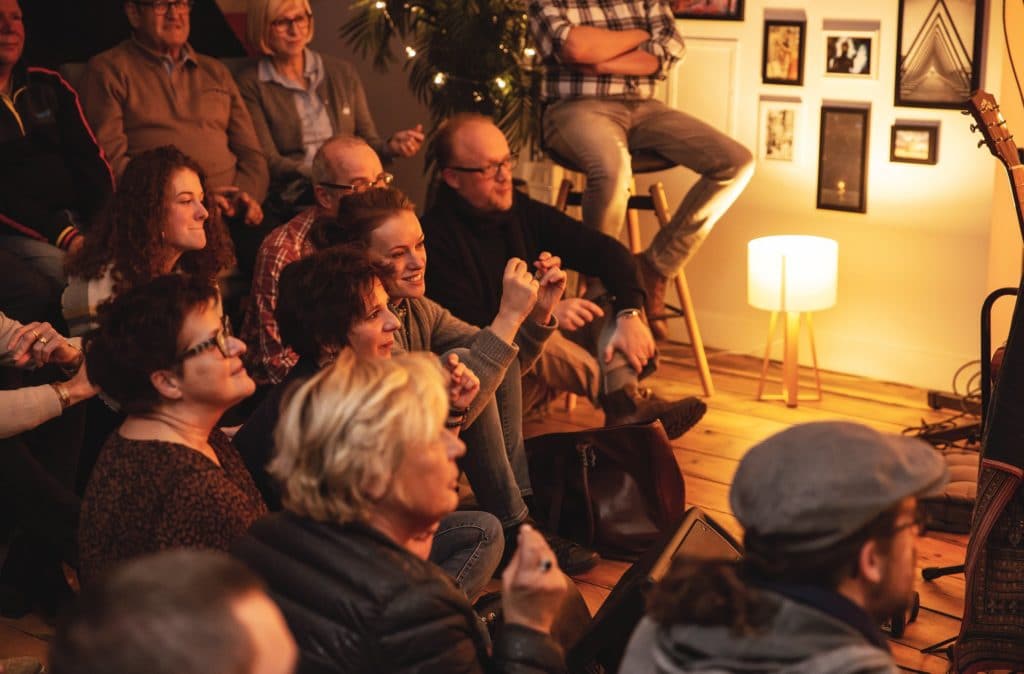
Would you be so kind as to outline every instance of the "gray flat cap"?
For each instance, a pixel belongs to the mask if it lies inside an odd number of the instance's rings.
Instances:
[[[785,549],[795,552],[807,552],[826,548],[853,534],[883,512],[907,497],[927,495],[942,489],[949,479],[948,470],[939,452],[921,439],[882,433],[856,423],[833,421],[798,425],[770,437],[751,448],[740,463],[730,490],[730,504],[735,515],[745,529],[763,536],[783,536]]]

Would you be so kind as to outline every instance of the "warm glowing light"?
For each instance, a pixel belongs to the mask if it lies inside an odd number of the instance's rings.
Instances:
[[[507,80],[502,77],[496,77],[494,81],[499,90],[504,91],[509,87]]]
[[[523,54],[528,58],[533,58],[536,54],[536,49],[535,49],[531,47],[528,47],[524,49]]]
[[[379,0],[375,3],[374,7],[379,10],[385,9],[386,5],[386,4],[383,0]]]
[[[405,45],[405,51],[407,55],[408,58],[410,59],[414,58],[417,54],[416,50],[412,47],[407,45],[406,47]]]
[[[433,82],[434,84],[439,87],[443,86],[447,80],[447,76],[444,72],[439,72],[434,75]]]
[[[474,91],[472,97],[474,101],[475,102],[479,103],[483,101],[483,97],[481,93],[478,91]]]
[[[825,237],[794,235],[760,237],[748,243],[748,303],[761,310],[796,312],[818,311],[835,306],[837,289],[838,243]]]

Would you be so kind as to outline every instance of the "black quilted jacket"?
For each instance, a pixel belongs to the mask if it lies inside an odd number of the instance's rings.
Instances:
[[[319,523],[286,512],[272,514],[258,521],[234,547],[233,552],[264,578],[293,631],[301,653],[299,674],[334,672],[370,673],[458,673],[483,672],[536,674],[565,671],[560,649],[548,636],[520,626],[505,626],[489,655],[486,632],[465,597],[435,565],[415,557],[373,529],[358,524],[334,525]]]

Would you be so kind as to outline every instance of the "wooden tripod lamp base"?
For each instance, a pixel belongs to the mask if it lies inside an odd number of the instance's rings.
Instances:
[[[835,304],[837,283],[838,245],[834,240],[812,236],[785,235],[764,237],[750,241],[748,245],[748,302],[756,308],[772,311],[757,395],[757,400],[783,400],[788,407],[796,407],[799,401],[820,401],[822,392],[813,329],[812,312],[829,308]],[[772,343],[781,318],[784,326],[783,371],[783,390],[781,394],[764,394]],[[799,391],[799,340],[802,323],[806,324],[810,344],[815,384],[815,394],[800,396]]]

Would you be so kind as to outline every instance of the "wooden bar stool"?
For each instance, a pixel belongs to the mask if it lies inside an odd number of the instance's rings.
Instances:
[[[681,268],[674,278],[674,285],[679,299],[680,307],[666,303],[666,314],[657,316],[648,316],[649,320],[683,318],[686,325],[694,358],[705,396],[711,397],[715,392],[706,355],[690,292],[684,272]],[[663,184],[659,181],[651,185],[647,196],[635,194],[635,181],[631,181],[629,202],[627,206],[626,219],[629,248],[634,254],[642,252],[638,210],[652,211],[655,215],[660,228],[667,226],[671,217]],[[563,211],[571,206],[580,207],[582,203],[582,191],[573,189],[573,182],[567,178],[562,181],[556,199],[555,207]],[[658,157],[635,153],[632,165],[633,175],[663,170],[675,166]],[[565,170],[583,175],[579,169],[548,150],[548,156]],[[573,403],[571,398],[566,401],[570,409]]]

